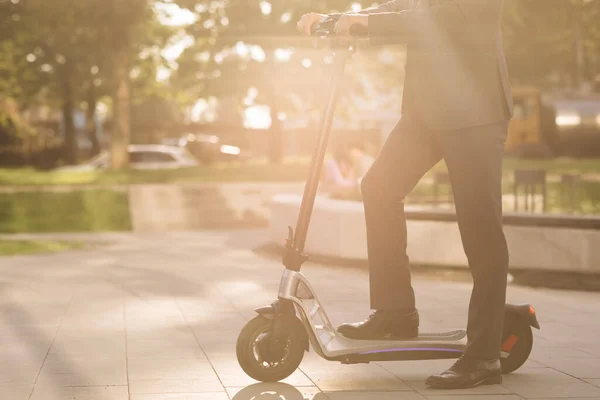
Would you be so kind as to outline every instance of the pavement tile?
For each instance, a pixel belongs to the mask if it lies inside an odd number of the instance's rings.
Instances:
[[[408,381],[413,381],[424,380],[428,377],[434,374],[438,374],[448,369],[456,360],[428,360],[426,361],[406,361],[388,362],[376,363],[386,370],[392,373],[401,380]]]
[[[61,339],[54,343],[50,350],[50,354],[68,353],[74,355],[80,355],[82,356],[91,354],[100,355],[110,353],[121,354],[125,354],[125,342],[124,338],[112,340],[88,340],[84,338],[82,339]]]
[[[566,347],[542,346],[535,346],[535,343],[530,356],[534,360],[542,362],[549,361],[554,359],[569,358],[599,358],[594,355],[582,350],[568,346]]]
[[[5,385],[9,386],[18,385],[28,385],[34,383],[39,372],[40,371],[23,371],[15,370],[0,374],[0,385]]]
[[[135,347],[127,349],[127,358],[130,359],[185,359],[206,359],[205,355],[201,348],[197,347],[193,348],[172,346],[166,346],[162,347]]]
[[[174,379],[204,379],[211,380],[218,379],[209,362],[205,359],[178,359],[174,358],[170,359],[154,359],[152,358],[144,359],[133,358],[128,360],[128,370],[129,378],[133,380],[148,379],[163,379],[167,380]]]
[[[129,381],[130,391],[133,394],[147,394],[170,393],[193,393],[216,392],[223,391],[223,386],[215,376],[213,377],[206,377],[199,379],[153,379],[131,380]]]
[[[131,396],[130,400],[229,400],[229,398],[225,392],[220,393],[212,392],[208,392],[206,393],[185,393],[163,394],[137,394]]]
[[[428,400],[523,400],[523,398],[517,395],[512,394],[500,395],[474,395],[464,394],[462,395],[452,395],[430,396],[425,397]]]
[[[128,390],[127,386],[96,386],[74,387],[60,387],[45,385],[36,385],[30,400],[117,400],[128,400]]]
[[[90,357],[82,357],[82,356],[66,358],[53,356],[48,357],[44,363],[41,374],[67,374],[72,373],[93,374],[105,374],[109,373],[126,375],[126,360],[124,356]]]
[[[506,383],[502,385],[512,392],[526,398],[563,398],[584,397],[588,397],[596,399],[600,399],[600,388],[584,382],[543,382],[543,384],[521,383],[516,384]]]
[[[600,358],[572,358],[567,357],[563,358],[556,358],[545,362],[548,366],[565,373],[581,379],[595,379],[600,378]]]
[[[141,344],[155,345],[161,341],[166,342],[164,341],[180,344],[192,344],[195,340],[192,333],[186,325],[175,325],[178,329],[173,329],[161,327],[151,328],[144,327],[144,328],[138,331],[133,331],[129,325],[127,328],[127,341],[134,343],[138,342]]]
[[[57,256],[42,255],[2,259],[0,273],[5,272],[5,295],[0,300],[0,400],[25,400],[33,388],[33,400],[126,400],[131,391],[131,400],[204,400],[277,398],[283,400],[444,400],[511,400],[534,398],[600,399],[600,323],[596,318],[600,294],[509,286],[508,301],[513,303],[530,302],[536,305],[543,330],[534,332],[534,348],[530,359],[515,373],[505,376],[503,385],[486,386],[465,390],[435,390],[424,387],[425,377],[446,370],[454,360],[375,363],[367,365],[341,365],[326,361],[311,352],[307,354],[299,369],[281,384],[258,384],[241,370],[235,357],[235,344],[241,328],[254,314],[253,307],[269,304],[275,299],[281,271],[280,260],[268,260],[253,253],[244,238],[256,240],[257,232],[210,232],[127,234],[115,236],[89,235],[109,238],[114,244],[98,250],[65,253]],[[368,275],[366,270],[337,268],[307,264],[303,271],[316,289],[334,324],[362,319],[368,314]],[[422,315],[422,329],[435,331],[465,324],[471,283],[423,278],[417,272],[414,282]],[[345,283],[332,290],[331,281]]]
[[[36,387],[40,385],[56,385],[61,387],[78,386],[116,386],[127,385],[127,377],[125,371],[121,371],[96,373],[88,373],[84,372],[64,373],[55,374],[42,371],[36,383]]]
[[[202,350],[206,355],[210,359],[216,358],[223,359],[235,357],[236,351],[236,343],[213,343],[202,346]]]
[[[524,383],[539,384],[539,382],[581,382],[576,378],[551,368],[527,368],[529,369],[518,370],[510,374],[503,376],[503,383],[508,384],[515,384]]]
[[[546,368],[548,367],[544,364],[530,359],[528,360],[527,360],[519,370],[521,370],[533,368]]]
[[[406,381],[407,384],[414,390],[426,396],[460,395],[494,395],[511,394],[511,392],[501,385],[484,385],[469,389],[434,389],[425,385],[425,380],[421,381]]]
[[[600,387],[600,379],[585,379],[585,381],[589,383],[598,387]]]
[[[28,400],[33,388],[33,382],[31,385],[9,384],[0,384],[0,399],[19,400]]]
[[[331,365],[326,368],[303,367],[302,369],[312,382],[323,391],[354,390],[384,390],[407,391],[412,390],[408,385],[389,372],[377,365]]]
[[[420,394],[415,392],[395,391],[351,391],[353,392],[345,391],[337,391],[335,392],[324,392],[324,398],[331,400],[408,400],[424,400],[427,399]]]

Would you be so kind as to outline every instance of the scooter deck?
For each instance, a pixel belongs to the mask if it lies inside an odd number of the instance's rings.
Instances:
[[[380,338],[366,339],[364,340],[373,340],[394,341],[417,342],[435,342],[454,341],[458,341],[462,339],[466,336],[466,330],[455,330],[453,331],[444,332],[438,333],[420,333],[418,337],[414,338],[401,338],[390,336]]]
[[[432,333],[422,333],[419,337],[411,338],[382,338],[362,340],[349,338],[338,334],[325,344],[323,350],[324,355],[331,360],[335,359],[346,362],[362,362],[396,360],[455,358],[461,354],[466,344],[466,330],[461,330]],[[330,337],[326,332],[324,338]]]
[[[463,339],[466,335],[466,330],[455,330],[453,331],[444,332],[438,333],[420,333],[418,337],[414,339],[409,340],[428,341],[455,341]]]

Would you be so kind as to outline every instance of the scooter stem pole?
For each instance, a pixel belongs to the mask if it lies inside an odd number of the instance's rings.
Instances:
[[[332,74],[330,79],[327,105],[322,115],[318,139],[318,143],[312,160],[308,179],[306,183],[301,204],[294,236],[294,248],[301,252],[304,250],[306,240],[310,221],[318,188],[327,147],[339,94],[339,83],[344,73],[346,62],[350,55],[348,50],[344,51],[343,50],[338,53],[334,54],[334,64]]]

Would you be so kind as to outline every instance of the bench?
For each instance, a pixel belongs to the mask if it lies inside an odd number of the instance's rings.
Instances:
[[[504,217],[505,231],[510,253],[510,264],[512,269],[558,271],[584,273],[600,273],[600,218],[575,216],[522,213],[506,213]],[[365,222],[362,202],[317,197],[306,244],[306,253],[347,260],[367,260]],[[405,209],[408,227],[408,253],[412,263],[416,264],[458,267],[468,267],[467,260],[464,254],[454,211],[427,207],[407,205]],[[295,226],[302,196],[294,195],[278,195],[273,198],[270,205],[271,215],[270,232],[273,242],[280,243],[286,234],[288,225]]]

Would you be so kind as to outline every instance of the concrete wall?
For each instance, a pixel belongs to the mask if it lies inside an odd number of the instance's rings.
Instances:
[[[512,268],[579,272],[588,273],[600,273],[600,231],[583,229],[526,227],[505,225],[505,231],[508,243]],[[346,259],[367,260],[366,233],[362,203],[319,198],[316,202],[307,240],[306,253]],[[408,253],[412,263],[421,264],[467,267],[467,260],[463,251],[458,227],[455,222],[444,222],[408,220]],[[288,225],[295,225],[301,198],[297,195],[278,195],[271,201],[271,215],[270,234],[273,241],[279,243],[286,234]]]
[[[130,185],[129,190],[129,199],[133,230],[139,232],[184,231],[207,229],[225,229],[267,227],[270,217],[269,202],[272,197],[281,192],[302,194],[304,183],[236,183],[198,184],[184,184]]]

